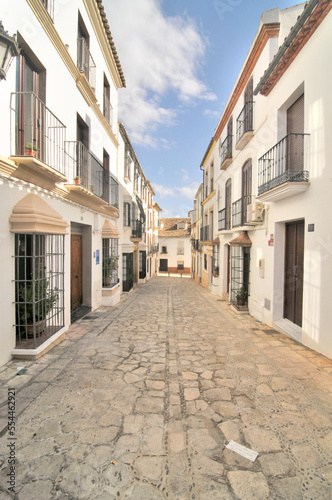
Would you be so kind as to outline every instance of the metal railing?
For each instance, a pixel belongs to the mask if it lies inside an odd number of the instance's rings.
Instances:
[[[200,240],[203,241],[212,241],[213,239],[213,229],[212,225],[206,225],[208,226],[203,226],[200,230]]]
[[[157,245],[151,245],[150,248],[150,252],[153,253],[158,253],[159,251],[159,244],[155,244]]]
[[[233,228],[245,225],[247,221],[247,209],[248,205],[252,202],[252,195],[248,195],[239,199],[232,204],[232,226]]]
[[[143,232],[143,224],[142,222],[138,220],[134,220],[132,223],[132,237],[135,238],[142,238]]]
[[[77,39],[78,52],[77,65],[80,72],[84,73],[91,86],[94,91],[96,87],[96,66],[94,61],[89,50],[88,44],[85,38],[83,37]]]
[[[54,20],[54,0],[42,0],[42,3],[46,9],[52,20],[53,22]]]
[[[258,195],[270,190],[287,182],[308,182],[309,178],[309,172],[304,169],[304,152],[307,141],[304,139],[310,134],[302,134],[290,133],[275,145],[259,159],[258,172]]]
[[[17,92],[11,93],[10,102],[10,150],[12,156],[33,156],[44,163],[61,173],[66,175],[64,146],[66,138],[66,127],[46,106],[37,95],[32,92]]]
[[[69,183],[74,183],[74,177],[79,177],[79,183],[85,188],[92,191],[98,196],[107,200],[107,191],[108,185],[104,168],[102,164],[81,142],[75,141],[67,141],[65,145],[68,167],[68,177]]]
[[[225,139],[220,146],[220,152],[219,150],[221,161],[221,166],[225,161],[227,159],[231,159],[232,157],[232,135],[228,135]]]
[[[239,115],[236,121],[236,141],[238,142],[243,136],[246,132],[253,130],[253,113],[254,101],[248,101],[244,106]]]

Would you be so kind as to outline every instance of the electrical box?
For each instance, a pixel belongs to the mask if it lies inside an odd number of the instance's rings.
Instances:
[[[262,202],[254,201],[254,202],[248,205],[247,208],[247,223],[250,224],[254,224],[263,222],[263,204]]]

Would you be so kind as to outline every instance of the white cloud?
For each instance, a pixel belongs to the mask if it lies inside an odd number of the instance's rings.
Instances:
[[[153,183],[153,187],[157,195],[162,199],[166,197],[177,197],[181,196],[188,199],[193,200],[200,184],[195,182],[187,186],[179,187],[174,187],[170,188],[162,185]]]
[[[154,134],[161,125],[169,126],[175,123],[178,109],[172,109],[162,104],[162,99],[174,93],[177,98],[179,107],[182,101],[188,104],[197,99],[209,101],[217,98],[197,75],[206,50],[206,43],[199,33],[192,18],[167,17],[162,13],[160,0],[103,0],[128,87],[120,92],[119,116],[129,130],[133,142],[153,147],[158,147]]]

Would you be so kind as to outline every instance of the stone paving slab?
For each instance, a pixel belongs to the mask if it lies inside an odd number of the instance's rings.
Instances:
[[[127,294],[115,308],[101,308],[69,329],[65,340],[36,362],[12,361],[0,369],[0,500],[14,498],[19,500],[76,499],[131,499],[135,500],[198,499],[317,499],[330,500],[332,488],[332,361],[245,315],[236,315],[229,306],[192,281],[159,277]],[[15,441],[7,429],[7,387],[15,388],[16,406]],[[254,462],[224,447],[232,440],[259,453]],[[8,490],[10,444],[15,450],[15,494]],[[27,373],[18,377],[17,366],[26,366]]]

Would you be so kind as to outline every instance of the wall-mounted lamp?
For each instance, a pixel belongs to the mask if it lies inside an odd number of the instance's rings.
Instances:
[[[6,75],[11,64],[13,59],[20,53],[20,49],[15,39],[15,34],[13,37],[9,36],[7,32],[5,31],[1,20],[0,22],[0,80],[6,79]]]

